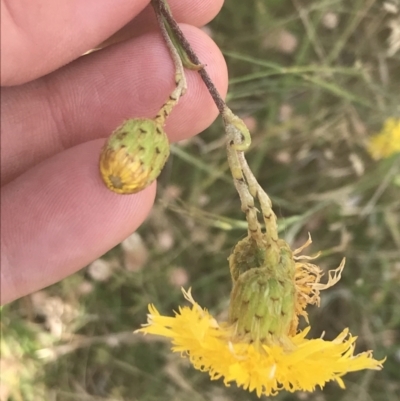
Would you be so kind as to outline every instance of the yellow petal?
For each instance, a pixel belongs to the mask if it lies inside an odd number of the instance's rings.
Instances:
[[[342,388],[344,384],[341,377],[348,372],[364,369],[381,369],[383,361],[374,360],[370,351],[354,355],[354,347],[356,338],[350,335],[347,328],[332,341],[327,341],[321,338],[315,339],[305,339],[310,327],[287,339],[294,345],[290,351],[276,344],[259,346],[242,342],[234,342],[231,328],[224,323],[218,324],[210,314],[196,303],[189,292],[184,295],[192,302],[192,307],[181,307],[174,317],[164,317],[159,315],[153,305],[148,306],[150,312],[148,324],[137,332],[156,334],[172,338],[172,350],[188,358],[196,369],[209,373],[212,380],[223,378],[225,385],[235,382],[238,386],[261,395],[273,395],[283,389],[291,392],[299,390],[312,391],[318,386],[322,387],[329,381],[336,381]]]

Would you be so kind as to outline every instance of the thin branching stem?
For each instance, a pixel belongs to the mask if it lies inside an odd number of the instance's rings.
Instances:
[[[178,24],[173,17],[167,5],[165,0],[151,0],[158,5],[157,6],[171,29],[175,34],[180,44],[192,62],[197,65],[202,65],[202,64],[197,55],[184,35]],[[215,103],[222,116],[226,105],[215,86],[207,72],[204,68],[203,68],[198,71]]]
[[[256,178],[250,168],[245,157],[244,152],[250,147],[251,141],[251,136],[249,131],[243,121],[232,112],[223,100],[207,72],[204,68],[200,68],[198,71],[215,103],[223,119],[225,129],[227,145],[227,156],[235,187],[240,197],[242,211],[246,214],[249,235],[258,243],[261,244],[263,240],[263,236],[260,223],[257,215],[258,211],[255,205],[255,200],[258,200],[266,227],[268,237],[275,241],[278,239],[277,222],[276,216],[272,209],[272,205],[271,200],[259,184]],[[203,66],[197,55],[184,35],[179,26],[173,17],[166,0],[152,0],[153,5],[158,12],[158,19],[161,14],[166,24],[173,33],[178,44],[193,64],[197,66]],[[170,41],[169,46],[174,44]]]
[[[187,87],[186,78],[182,61],[177,50],[172,41],[164,24],[163,16],[160,9],[161,2],[156,0],[152,0],[151,3],[155,12],[160,31],[169,50],[175,67],[175,82],[176,86],[173,92],[169,96],[169,98],[157,115],[155,119],[162,125],[164,125],[165,121],[180,98],[186,91]]]

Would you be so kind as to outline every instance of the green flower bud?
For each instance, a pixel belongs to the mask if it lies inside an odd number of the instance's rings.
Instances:
[[[169,154],[169,142],[162,126],[152,119],[138,118],[127,120],[111,134],[103,148],[100,157],[100,170],[103,180],[108,188],[113,191],[120,194],[132,194],[141,191],[149,185],[158,177],[168,158]]]
[[[280,239],[268,245],[266,234],[265,243],[260,248],[250,236],[240,241],[229,258],[230,268],[233,280],[233,287],[230,298],[229,317],[229,322],[235,325],[235,337],[243,341],[265,343],[282,342],[286,335],[288,335],[295,315],[296,297],[295,274],[295,264],[290,247],[285,241]]]

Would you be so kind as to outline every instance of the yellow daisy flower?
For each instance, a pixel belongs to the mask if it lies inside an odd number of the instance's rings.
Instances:
[[[371,350],[354,356],[355,338],[345,328],[333,341],[327,341],[322,338],[306,339],[311,327],[298,331],[297,327],[299,314],[307,319],[306,304],[319,304],[319,292],[335,284],[339,279],[344,266],[344,260],[338,268],[329,272],[329,278],[326,284],[319,283],[322,273],[321,269],[305,260],[313,258],[302,256],[293,256],[299,261],[295,263],[295,314],[294,321],[286,333],[280,333],[278,338],[274,335],[266,336],[263,341],[256,341],[237,335],[237,323],[222,322],[218,323],[209,312],[198,305],[193,298],[190,289],[186,291],[182,289],[184,296],[191,306],[180,307],[173,317],[161,316],[153,304],[149,305],[148,323],[136,332],[163,336],[172,339],[172,351],[181,353],[182,357],[188,357],[195,368],[208,373],[213,381],[222,378],[226,386],[233,382],[249,391],[256,391],[257,395],[274,395],[282,389],[292,392],[299,390],[312,391],[318,386],[322,388],[328,381],[335,381],[344,389],[342,376],[349,372],[364,369],[381,370],[383,361],[373,359]],[[295,255],[311,242],[311,238],[304,246],[294,251]]]
[[[371,137],[369,141],[367,149],[371,156],[376,160],[389,157],[396,153],[400,153],[400,119],[388,118],[385,122],[383,127],[381,131],[377,134]]]

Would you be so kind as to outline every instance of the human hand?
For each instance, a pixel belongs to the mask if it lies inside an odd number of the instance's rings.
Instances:
[[[6,303],[56,282],[82,268],[129,236],[145,220],[154,202],[156,184],[135,195],[118,195],[108,190],[102,181],[98,169],[99,153],[106,137],[125,119],[131,117],[153,117],[168,96],[174,85],[174,68],[167,49],[160,36],[148,0],[73,0],[66,2],[59,0],[14,1],[1,0],[2,66],[1,83],[2,87],[1,155],[1,303]],[[220,9],[223,0],[169,0],[174,17],[183,24],[182,29],[203,62],[220,92],[225,95],[227,87],[227,73],[223,58],[213,41],[197,28],[212,19]],[[175,141],[195,135],[205,129],[217,117],[217,110],[197,72],[187,71],[188,90],[169,118],[165,128],[170,140]],[[134,18],[131,23],[107,42],[112,43],[129,34],[132,38],[82,57],[78,57],[107,39]]]

